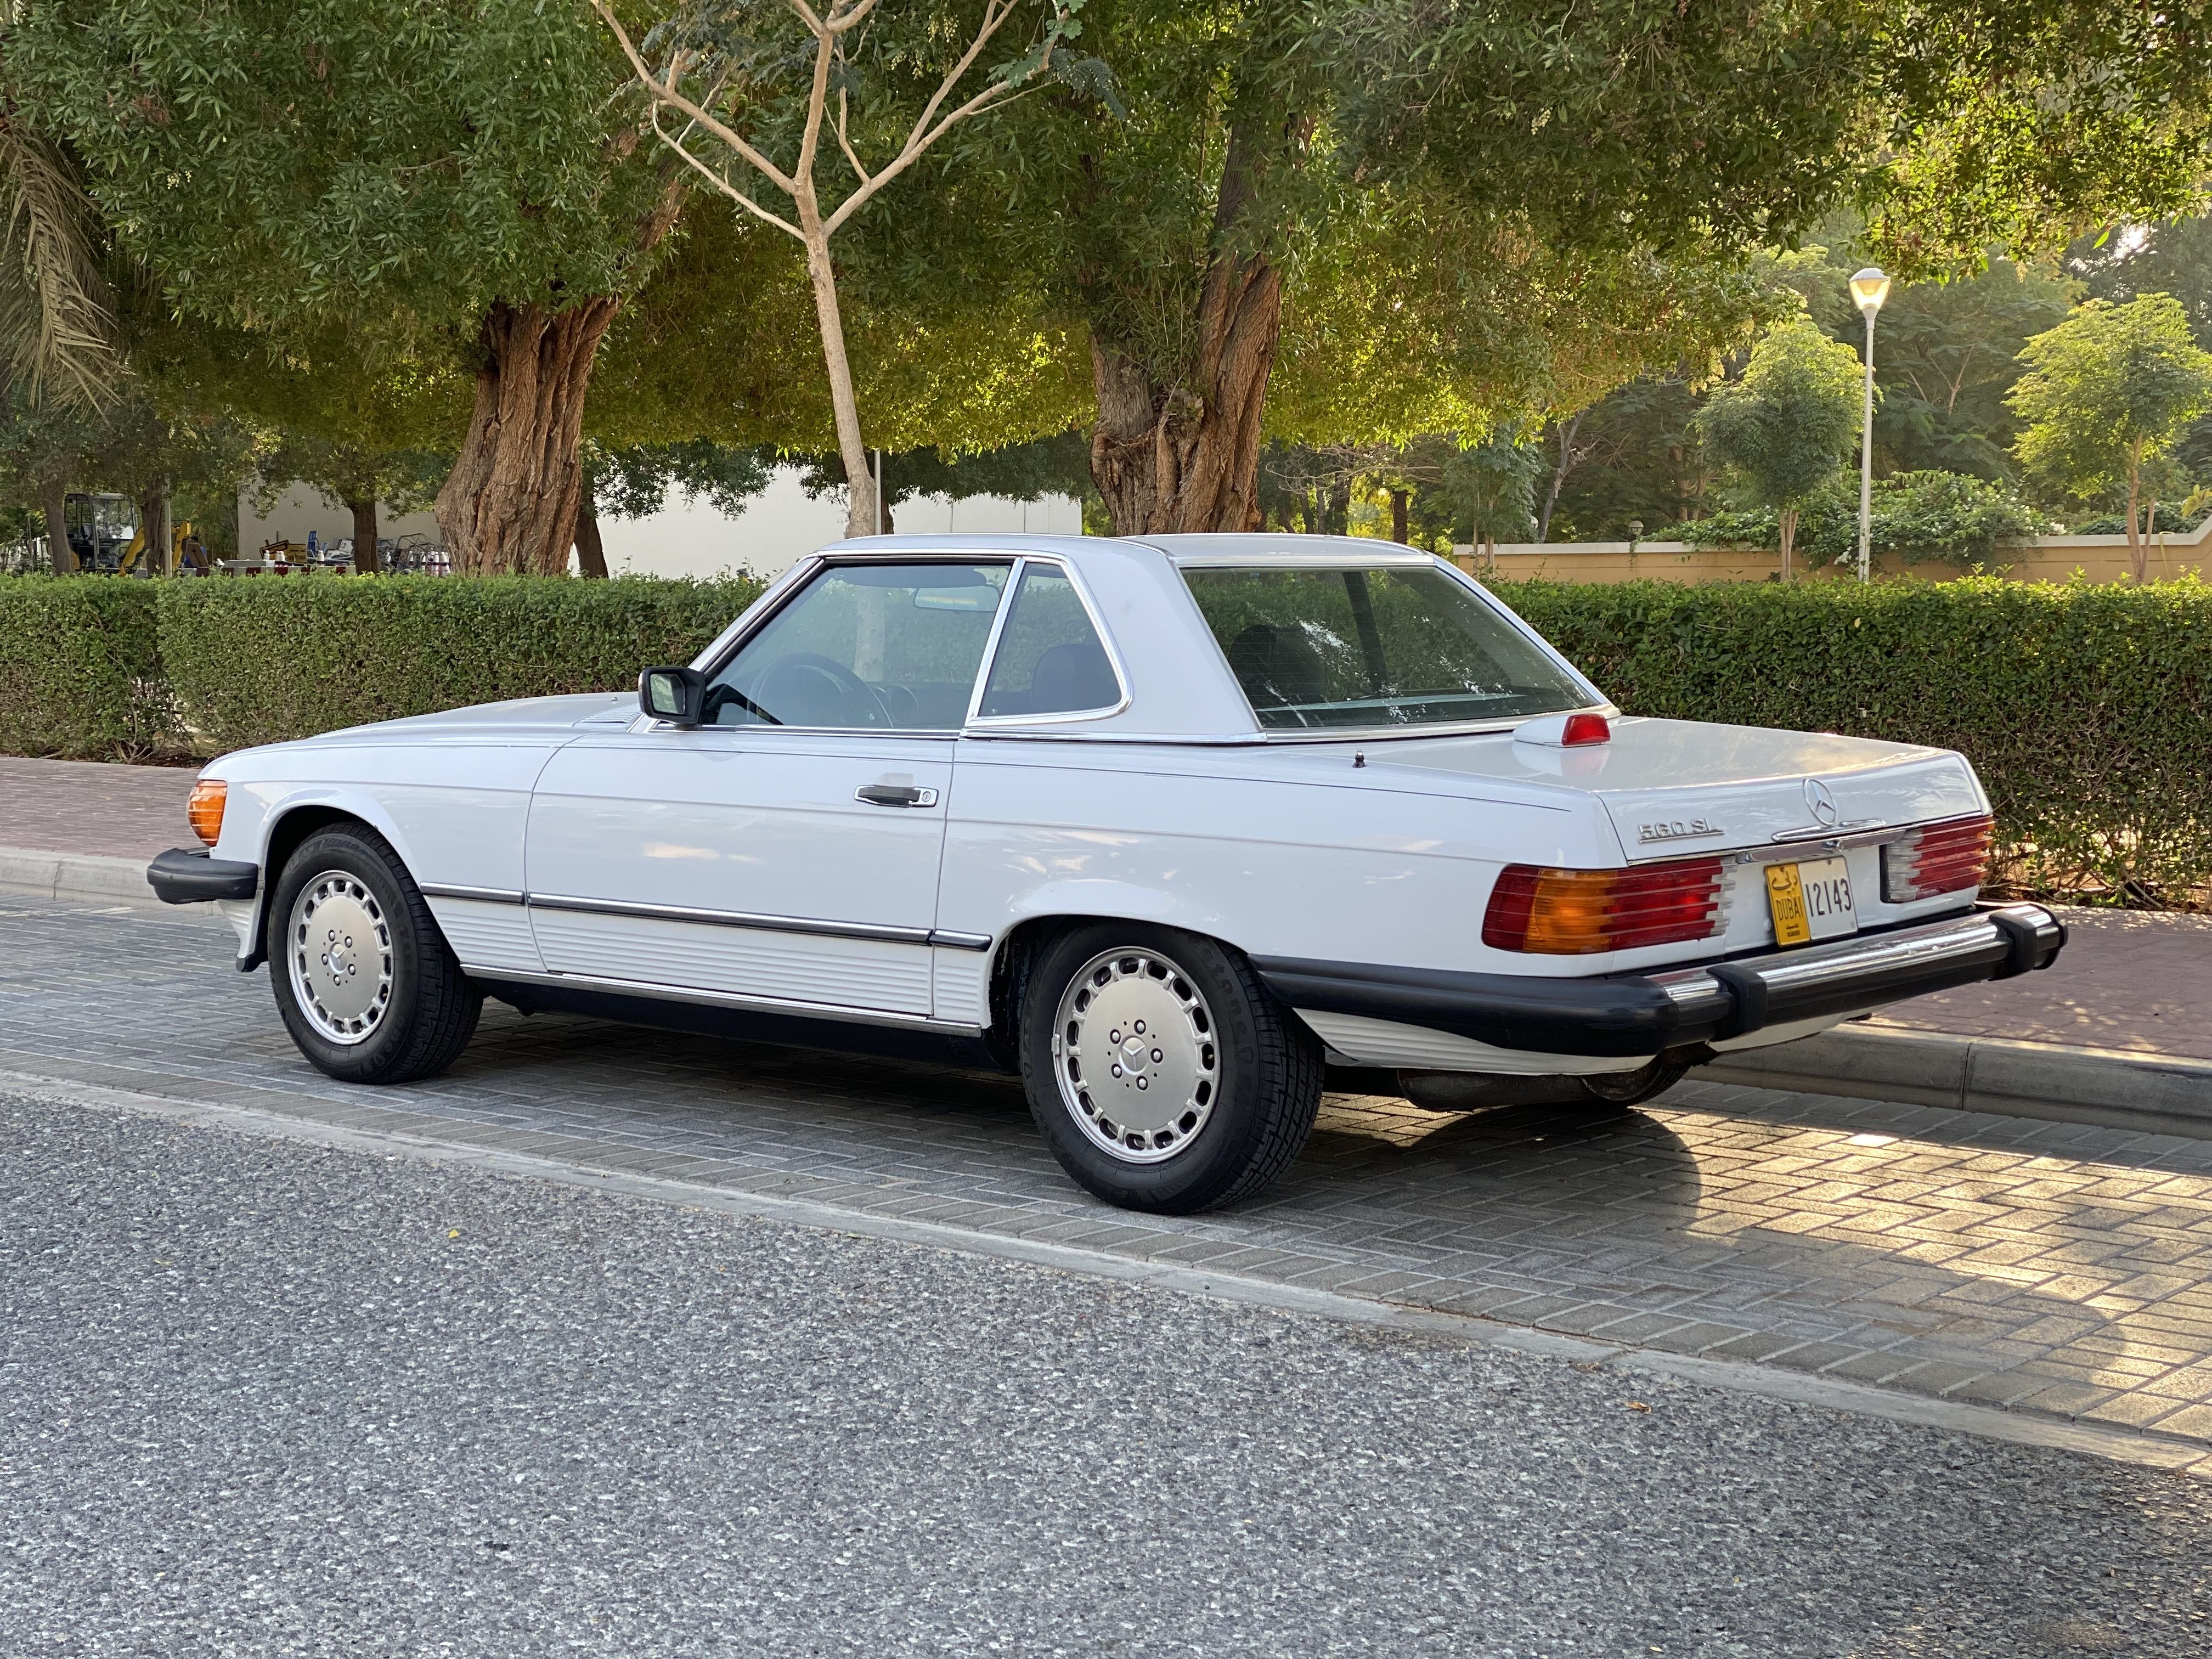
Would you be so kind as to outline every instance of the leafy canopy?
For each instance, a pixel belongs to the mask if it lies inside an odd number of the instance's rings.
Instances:
[[[2031,477],[2079,500],[2101,495],[2140,471],[2142,462],[2163,453],[2192,419],[2212,407],[2212,356],[2197,346],[2182,303],[2167,294],[2150,294],[2118,306],[2094,300],[2085,302],[2063,322],[2030,340],[2021,355],[2030,371],[2014,386],[2008,400],[2026,425],[2015,447],[2021,464]]]
[[[1771,330],[1755,347],[1741,382],[1718,388],[1697,418],[1697,428],[1713,459],[1739,472],[1759,504],[1789,509],[1800,507],[1837,469],[1858,432],[1862,381],[1862,364],[1850,349],[1826,337],[1808,319],[1802,319]]]

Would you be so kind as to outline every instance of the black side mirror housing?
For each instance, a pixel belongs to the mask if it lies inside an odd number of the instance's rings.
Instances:
[[[700,722],[706,679],[701,670],[687,666],[664,666],[646,669],[639,678],[640,708],[648,718],[679,726],[696,726]]]

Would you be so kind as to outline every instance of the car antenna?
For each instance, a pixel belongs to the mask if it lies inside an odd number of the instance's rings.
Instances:
[[[1366,764],[1364,750],[1355,750],[1354,757],[1354,766],[1356,769],[1364,768]]]

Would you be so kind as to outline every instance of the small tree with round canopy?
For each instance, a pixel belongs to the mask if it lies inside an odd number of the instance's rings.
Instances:
[[[1771,330],[1754,347],[1741,381],[1717,388],[1695,422],[1709,454],[1738,475],[1759,505],[1777,508],[1784,579],[1790,579],[1798,517],[1805,503],[1842,464],[1857,433],[1862,370],[1858,356],[1850,348],[1826,337],[1808,319],[1801,317]]]

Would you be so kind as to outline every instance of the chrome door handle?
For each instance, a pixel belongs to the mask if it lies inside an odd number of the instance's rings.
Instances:
[[[939,799],[938,790],[928,787],[878,784],[862,787],[856,791],[855,799],[863,803],[882,806],[924,808],[934,806]]]

